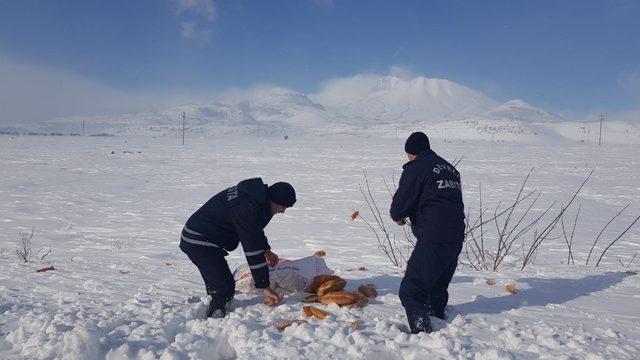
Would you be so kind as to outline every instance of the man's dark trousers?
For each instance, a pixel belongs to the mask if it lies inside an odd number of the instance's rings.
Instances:
[[[405,308],[410,328],[413,334],[432,331],[429,315],[444,319],[444,313],[448,298],[448,287],[457,266],[457,261],[462,247],[462,243],[421,243],[419,240],[408,262],[406,272],[400,287],[399,296],[402,304]]]
[[[180,248],[198,268],[205,283],[207,294],[212,297],[208,312],[208,316],[216,315],[213,313],[220,310],[222,316],[226,311],[226,305],[233,299],[235,291],[235,282],[225,258],[227,254],[225,250],[215,247],[196,245],[181,241]]]

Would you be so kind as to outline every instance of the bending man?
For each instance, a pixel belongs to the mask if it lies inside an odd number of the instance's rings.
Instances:
[[[257,289],[263,289],[266,301],[272,304],[281,303],[282,296],[270,288],[268,264],[273,265],[278,264],[278,256],[270,250],[270,246],[263,230],[275,214],[282,213],[296,202],[296,193],[289,183],[279,182],[267,187],[259,177],[242,181],[238,185],[225,189],[214,196],[190,217],[182,231],[180,248],[198,268],[204,281],[207,293],[212,297],[208,310],[208,317],[224,317],[228,311],[228,304],[233,298],[235,290],[235,282],[225,258],[229,251],[233,251],[241,243]]]

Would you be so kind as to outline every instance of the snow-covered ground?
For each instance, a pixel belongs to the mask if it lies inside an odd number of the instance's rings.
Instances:
[[[460,266],[451,285],[449,321],[434,321],[437,332],[408,336],[405,316],[397,295],[402,273],[377,250],[375,237],[361,220],[351,221],[349,215],[354,208],[370,218],[358,188],[364,168],[384,214],[390,197],[381,178],[397,177],[405,160],[402,145],[406,133],[378,135],[374,132],[324,136],[258,137],[252,136],[188,139],[184,147],[178,137],[70,137],[0,136],[0,358],[43,359],[108,359],[348,358],[385,359],[478,358],[637,359],[640,355],[640,277],[629,271],[638,269],[639,258],[628,268],[624,267],[640,249],[640,227],[635,227],[610,250],[598,268],[583,263],[599,230],[625,205],[632,205],[608,227],[596,249],[596,255],[640,213],[640,166],[638,145],[608,145],[599,147],[587,142],[503,142],[460,140],[455,129],[434,137],[432,147],[447,159],[461,158],[465,203],[473,208],[478,206],[478,186],[482,184],[484,206],[492,210],[498,202],[512,199],[530,168],[535,168],[528,184],[542,192],[538,207],[566,201],[593,167],[596,171],[577,200],[582,205],[574,242],[575,265],[566,264],[567,248],[562,237],[544,243],[534,264],[520,272],[521,260],[515,255],[497,272],[479,272]],[[283,305],[273,309],[259,303],[262,298],[238,293],[232,314],[222,320],[204,319],[207,302],[199,272],[177,248],[180,230],[189,215],[216,192],[243,179],[260,175],[268,183],[281,180],[290,181],[297,189],[299,201],[294,208],[275,218],[266,230],[273,248],[282,258],[300,258],[325,249],[327,264],[348,281],[348,290],[362,283],[375,283],[381,295],[362,309],[327,308],[331,316],[278,332],[273,326],[282,320],[300,318],[301,294],[288,294]],[[53,250],[45,259],[21,264],[15,255],[20,233],[35,227],[32,247]],[[245,261],[239,250],[228,257],[232,268]],[[514,280],[520,291],[513,296],[505,291],[505,285]],[[358,319],[362,328],[354,331],[347,322]],[[51,265],[56,270],[38,273],[34,270]],[[495,286],[485,284],[487,277],[495,280]]]

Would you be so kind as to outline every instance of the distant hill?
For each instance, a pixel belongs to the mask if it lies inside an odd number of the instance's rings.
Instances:
[[[99,133],[163,136],[182,132],[182,112],[186,115],[187,132],[201,136],[252,135],[275,135],[308,133],[360,133],[370,131],[396,135],[397,129],[405,130],[428,129],[432,135],[450,139],[469,140],[534,141],[538,140],[592,142],[594,130],[589,122],[567,121],[560,116],[534,107],[519,99],[501,103],[472,88],[444,79],[431,79],[420,76],[412,78],[375,75],[358,75],[351,77],[335,79],[327,82],[316,93],[307,94],[280,87],[262,87],[218,98],[209,102],[192,103],[141,113],[94,117],[71,117],[55,119],[38,130],[43,132],[80,133],[80,125],[84,122],[89,130],[87,135]],[[619,143],[636,143],[637,128],[624,122],[607,122],[605,129],[611,132],[610,137]]]
[[[536,108],[518,99],[509,101],[494,108],[486,115],[490,118],[519,121],[535,123],[556,123],[564,120],[560,116],[552,114]]]

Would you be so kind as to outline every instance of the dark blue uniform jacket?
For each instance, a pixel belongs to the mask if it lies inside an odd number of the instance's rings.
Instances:
[[[410,219],[412,231],[420,243],[462,243],[465,229],[464,216],[464,207],[461,190],[460,174],[452,165],[429,149],[420,153],[415,160],[409,162],[404,165],[398,188],[393,197],[390,213],[393,220],[397,221],[408,217]]]
[[[182,233],[182,240],[194,244],[221,248],[227,251],[234,251],[241,243],[257,288],[265,288],[269,286],[269,273],[264,255],[265,251],[270,249],[264,230],[272,217],[270,203],[267,192],[267,187],[260,178],[256,178],[241,181],[238,185],[226,189],[215,195],[189,218]]]

